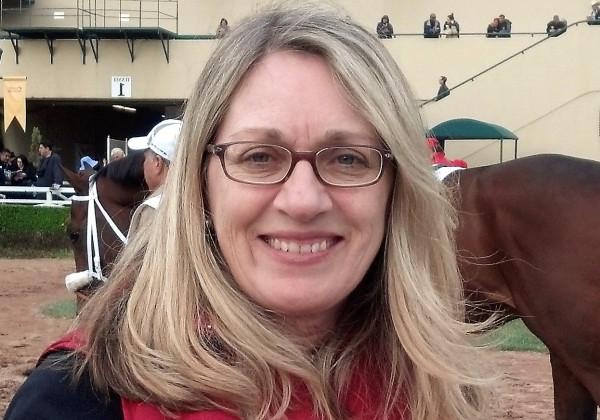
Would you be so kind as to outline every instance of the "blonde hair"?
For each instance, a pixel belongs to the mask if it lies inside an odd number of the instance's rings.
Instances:
[[[281,418],[292,403],[299,386],[308,389],[317,415],[325,419],[348,418],[343,399],[358,367],[371,375],[375,390],[377,418],[390,418],[404,401],[411,419],[480,419],[483,407],[479,386],[484,382],[475,362],[480,352],[467,341],[470,327],[463,323],[464,305],[452,234],[455,224],[453,209],[431,173],[422,125],[407,83],[394,60],[377,39],[342,14],[315,4],[281,4],[239,23],[218,45],[204,68],[188,102],[180,142],[165,185],[163,197],[152,227],[140,233],[126,246],[112,274],[110,283],[89,302],[80,318],[79,327],[88,334],[88,346],[82,352],[82,367],[88,367],[94,385],[101,390],[111,389],[125,398],[150,402],[169,412],[219,408],[249,419]],[[205,187],[205,147],[214,136],[228,108],[233,93],[251,67],[270,52],[292,49],[318,55],[326,61],[352,104],[369,121],[395,157],[396,175],[386,223],[387,229],[383,246],[364,280],[349,297],[335,331],[319,349],[310,349],[289,333],[276,316],[253,303],[236,286],[219,251],[207,218]]]

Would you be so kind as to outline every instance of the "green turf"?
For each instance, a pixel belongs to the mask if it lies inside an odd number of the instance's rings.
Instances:
[[[60,318],[71,319],[75,318],[76,312],[76,303],[74,298],[69,298],[71,299],[57,301],[47,305],[42,308],[42,313],[47,316],[54,318]]]
[[[17,248],[11,247],[0,247],[0,258],[21,259],[51,258],[73,258],[73,254],[71,249],[49,249],[45,250],[41,249]]]
[[[485,342],[493,345],[502,350],[524,351],[543,352],[547,352],[547,348],[537,337],[533,335],[520,319],[509,322],[498,329],[496,329],[485,335]]]

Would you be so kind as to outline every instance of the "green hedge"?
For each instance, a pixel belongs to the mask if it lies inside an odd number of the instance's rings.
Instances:
[[[0,257],[4,254],[13,254],[15,250],[42,250],[46,251],[53,250],[62,250],[70,248],[70,242],[65,231],[70,219],[70,208],[48,207],[41,207],[7,204],[0,206]]]

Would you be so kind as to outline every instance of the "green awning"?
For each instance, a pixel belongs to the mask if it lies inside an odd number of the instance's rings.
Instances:
[[[445,121],[439,124],[429,130],[428,135],[442,141],[447,140],[484,140],[489,139],[496,140],[507,139],[518,140],[517,136],[509,130],[501,126],[473,119],[463,118]]]

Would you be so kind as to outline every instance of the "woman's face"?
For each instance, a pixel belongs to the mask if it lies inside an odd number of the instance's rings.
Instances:
[[[211,157],[208,166],[208,202],[219,245],[235,281],[241,290],[262,307],[283,315],[286,321],[304,331],[326,331],[334,325],[337,314],[343,302],[362,280],[380,247],[384,236],[386,209],[392,186],[393,171],[388,168],[379,182],[370,186],[354,188],[338,188],[324,185],[317,179],[309,161],[299,160],[286,182],[277,185],[259,186],[240,183],[226,178],[217,157]],[[327,146],[348,144],[381,147],[375,131],[359,113],[350,106],[324,60],[316,56],[297,52],[276,52],[265,57],[247,74],[232,98],[231,105],[215,138],[215,144],[244,141],[278,144],[295,151],[315,151]]]
[[[23,169],[24,165],[22,160],[19,158],[17,158],[17,165],[19,169]]]

